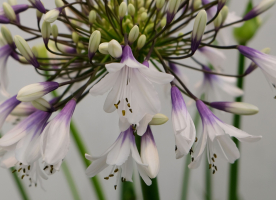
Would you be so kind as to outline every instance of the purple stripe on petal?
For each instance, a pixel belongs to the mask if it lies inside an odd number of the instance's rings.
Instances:
[[[210,110],[201,100],[197,100],[196,103],[197,108],[199,113],[201,117],[203,126],[204,126],[205,122],[207,124],[213,124],[217,118],[215,116]]]
[[[172,86],[171,89],[171,94],[172,108],[175,112],[180,111],[186,110],[186,107],[185,102],[181,93],[177,87],[176,86]]]
[[[126,45],[123,50],[121,62],[122,63],[127,60],[129,59],[133,60],[137,62],[133,55],[131,48],[129,45]]]
[[[33,3],[30,1],[31,4],[42,13],[44,13],[45,15],[46,11],[46,10],[44,6],[40,0],[35,0],[35,3]]]
[[[69,126],[71,119],[72,116],[74,112],[76,105],[76,101],[77,100],[73,99],[69,101],[61,111],[56,117],[56,118],[52,120],[61,120],[63,124],[64,123],[67,125],[65,126]]]
[[[12,6],[13,10],[14,10],[15,14],[19,14],[19,13],[23,12],[29,8],[29,5],[25,4],[18,4],[20,5],[16,5]]]
[[[142,64],[149,68],[149,63],[146,59]]]
[[[147,143],[149,142],[155,145],[153,146],[157,146],[156,145],[151,129],[149,125],[148,124],[146,132],[144,133],[141,139],[141,143],[143,142]]]

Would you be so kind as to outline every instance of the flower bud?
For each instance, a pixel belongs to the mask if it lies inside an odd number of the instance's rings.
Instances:
[[[254,105],[242,102],[213,102],[209,104],[211,105],[210,106],[217,109],[227,112],[239,115],[253,115],[258,113],[259,111],[258,107],[254,106]]]
[[[37,47],[38,46],[33,46],[32,49],[31,49],[35,57],[38,57],[39,55],[38,51],[39,53],[39,51]]]
[[[59,7],[57,8],[62,7],[64,6],[64,4],[62,0],[55,0],[55,3],[56,7]]]
[[[166,0],[156,0],[156,6],[157,10],[161,10],[163,8],[165,1]]]
[[[77,53],[81,54],[83,49],[84,49],[84,46],[82,42],[78,42],[77,45],[78,43],[77,48]]]
[[[195,20],[192,33],[191,48],[192,52],[195,52],[197,49],[200,43],[205,30],[207,19],[207,15],[205,10],[201,10],[197,15]]]
[[[78,43],[79,41],[79,37],[78,33],[74,32],[72,34],[72,39],[74,43]]]
[[[45,10],[44,6],[40,0],[29,0],[29,1],[36,9],[40,11],[40,12],[45,14],[46,12],[46,8]]]
[[[8,3],[4,2],[3,4],[3,8],[5,15],[8,19],[12,21],[16,21],[16,15],[13,9]]]
[[[40,98],[59,87],[59,83],[55,82],[39,82],[41,83],[37,83],[26,86],[21,89],[18,93],[16,98],[20,101],[27,102],[33,101]]]
[[[144,34],[140,36],[138,40],[137,45],[138,50],[139,50],[145,45],[146,41],[146,37]]]
[[[226,2],[226,0],[218,0],[217,10],[219,11],[225,6]]]
[[[90,37],[88,49],[88,56],[91,61],[93,57],[99,46],[101,39],[101,35],[100,31],[97,30],[93,32]]]
[[[135,8],[133,4],[129,4],[128,7],[128,14],[133,17],[135,13]]]
[[[245,21],[253,18],[259,15],[264,12],[270,8],[275,4],[276,0],[262,0],[261,2],[250,11],[243,17],[243,21],[244,19]]]
[[[166,17],[163,17],[163,18],[160,23],[160,24],[162,28],[166,25],[167,21]]]
[[[215,19],[214,22],[215,31],[216,30],[217,30],[221,27],[222,21],[222,16],[220,12]]]
[[[17,0],[8,0],[8,3],[12,6],[17,5]]]
[[[138,2],[138,8],[139,8],[143,6],[144,6],[144,0],[137,0]]]
[[[8,45],[7,44],[7,42],[3,36],[1,32],[0,33],[0,46]]]
[[[220,13],[222,17],[222,23],[221,23],[222,25],[225,21],[228,15],[228,13],[229,11],[227,6],[224,6],[220,12]]]
[[[131,44],[138,38],[139,34],[139,28],[136,24],[131,30],[129,34],[128,41],[129,39],[130,44]]]
[[[7,27],[3,25],[1,28],[1,32],[3,37],[5,40],[9,45],[13,45],[14,44],[12,36],[10,31]]]
[[[45,21],[44,21],[41,28],[41,33],[43,40],[46,46],[47,44],[48,46],[49,39],[51,35],[51,24]]]
[[[159,113],[157,114],[155,114],[152,119],[149,123],[149,125],[160,125],[164,124],[168,121],[168,117],[166,115]]]
[[[127,4],[124,2],[122,2],[119,7],[119,16],[121,19],[124,18],[125,14],[126,16],[127,8]]]
[[[167,12],[167,24],[170,24],[172,21],[174,17],[177,12],[181,2],[181,0],[169,0]]]
[[[195,10],[199,9],[202,5],[202,0],[194,0],[193,5],[193,10]]]
[[[51,30],[52,28],[52,34],[55,40],[57,39],[59,31],[58,32],[58,27],[55,23],[54,26],[53,24]]]
[[[120,58],[122,55],[122,48],[118,41],[117,41],[113,39],[114,40],[111,40],[108,44],[108,51],[111,56],[115,58]]]
[[[11,113],[11,115],[21,117],[29,116],[31,114],[37,110],[30,104],[28,103],[20,103]]]
[[[141,21],[143,21],[147,20],[148,16],[147,12],[143,12],[141,15]]]
[[[109,54],[108,49],[108,42],[103,42],[105,43],[101,43],[99,46],[99,52],[103,54]]]
[[[40,22],[40,21],[42,17],[43,13],[42,13],[38,10],[36,10],[37,21]]]
[[[62,9],[61,8],[58,8],[51,10],[46,13],[44,17],[44,20],[49,23],[52,23],[57,20],[58,17],[61,12]]]
[[[15,36],[14,37],[14,41],[16,46],[20,52],[26,59],[29,63],[31,63],[34,67],[38,67],[40,66],[36,58],[30,48],[28,44],[21,36],[17,35]]]
[[[51,109],[51,104],[50,106],[49,102],[42,98],[41,98],[34,100],[31,102],[34,107],[39,110],[47,112],[48,111]]]
[[[97,14],[96,13],[93,9],[92,11],[90,11],[88,19],[89,19],[89,23],[92,24],[96,21]]]

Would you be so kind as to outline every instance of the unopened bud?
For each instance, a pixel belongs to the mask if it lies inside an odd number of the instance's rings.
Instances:
[[[48,111],[51,109],[51,104],[50,106],[49,102],[42,98],[41,98],[34,100],[31,102],[34,107],[39,110],[47,112]]]
[[[99,52],[103,54],[109,54],[108,49],[108,42],[103,42],[105,43],[101,43],[99,46]]]
[[[64,6],[64,4],[62,0],[55,0],[55,3],[56,7],[59,7],[57,8],[62,7]]]
[[[89,15],[88,19],[89,17],[89,23],[92,24],[96,21],[97,14],[96,13],[93,9],[92,11],[90,11]]]
[[[100,31],[97,30],[93,32],[90,37],[88,49],[88,56],[91,61],[93,57],[99,46],[101,39],[101,35]]]
[[[136,24],[131,30],[129,34],[128,41],[129,39],[130,44],[131,44],[138,38],[139,34],[139,28]]]
[[[220,24],[223,24],[227,18],[228,14],[229,11],[227,6],[224,6],[220,12],[220,13],[222,17],[222,23]]]
[[[11,113],[11,115],[21,117],[25,117],[30,115],[31,114],[37,110],[30,104],[28,103],[20,103]]]
[[[141,15],[141,21],[143,21],[147,20],[148,16],[149,15],[145,12],[144,11]]]
[[[40,98],[54,90],[58,88],[59,87],[59,83],[55,82],[41,82],[39,83],[31,84],[22,88],[18,93],[17,95],[17,99],[20,101],[27,102],[33,101]]]
[[[217,10],[219,11],[225,6],[226,2],[226,0],[218,0]]]
[[[79,41],[79,37],[78,33],[74,32],[72,34],[72,39],[74,43],[78,43]]]
[[[44,6],[40,0],[29,0],[29,1],[36,9],[40,11],[40,12],[45,14],[46,12],[46,8],[45,10]]]
[[[37,21],[40,22],[40,21],[42,17],[43,13],[42,13],[38,10],[36,10]]]
[[[16,21],[16,15],[12,7],[8,3],[4,2],[3,4],[3,8],[5,15],[8,19],[12,21]]]
[[[127,4],[124,2],[122,2],[119,7],[119,16],[121,19],[124,18],[125,15],[127,11]]]
[[[192,52],[195,52],[197,49],[200,43],[205,30],[207,19],[207,15],[205,10],[201,10],[197,15],[194,24],[192,34],[191,44],[191,48]]]
[[[41,32],[43,40],[46,46],[47,44],[48,46],[49,39],[51,35],[51,24],[45,21],[44,21],[41,28]]]
[[[138,50],[142,48],[145,44],[146,42],[146,37],[144,34],[140,36],[137,43]]]
[[[0,33],[0,46],[8,45],[7,44],[7,42],[3,36],[1,32]]]
[[[164,124],[168,121],[168,117],[166,115],[159,113],[157,114],[155,114],[152,119],[149,123],[149,125],[160,125]]]
[[[115,58],[120,58],[122,55],[122,48],[119,42],[113,39],[114,40],[111,40],[108,44],[108,51],[111,56]]]
[[[55,23],[53,26],[52,24],[52,34],[55,40],[57,40],[58,34],[59,32],[58,27]]]
[[[3,25],[1,28],[1,32],[3,37],[5,40],[9,45],[13,45],[14,44],[12,36],[10,31],[7,27]]]
[[[135,8],[133,4],[129,4],[128,7],[128,14],[133,17],[135,13]]]
[[[163,18],[160,23],[160,24],[162,28],[166,25],[167,21],[166,17],[163,17]]]
[[[167,12],[167,24],[170,24],[172,21],[174,17],[177,12],[181,2],[181,0],[169,0]]]
[[[199,9],[202,5],[202,0],[194,0],[193,5],[193,10],[195,10]]]
[[[139,8],[143,6],[144,6],[144,0],[137,0],[138,2],[138,8]]]
[[[38,67],[40,66],[38,62],[30,48],[28,44],[21,36],[17,35],[15,36],[14,37],[14,41],[16,46],[20,52],[26,59],[29,63],[31,63],[34,67]]]
[[[261,2],[250,11],[243,17],[243,20],[248,20],[253,18],[259,15],[264,12],[270,8],[275,4],[276,0],[262,0]]]
[[[38,51],[39,53],[39,51],[37,47],[35,46],[33,46],[32,49],[31,49],[35,57],[38,57],[39,55]]]
[[[159,11],[160,10],[163,8],[165,1],[166,0],[156,0],[156,7]]]
[[[52,10],[51,10],[46,13],[44,17],[44,20],[49,23],[52,23],[57,20],[58,17],[62,10],[61,8],[57,8]]]
[[[221,27],[222,21],[222,16],[220,12],[215,19],[214,22],[215,31],[216,30],[217,30]]]
[[[209,105],[212,107],[223,111],[228,112],[239,115],[253,115],[258,113],[259,111],[258,107],[255,106],[251,104],[240,102],[213,102]]]
[[[17,0],[8,0],[8,3],[12,6],[17,5]]]

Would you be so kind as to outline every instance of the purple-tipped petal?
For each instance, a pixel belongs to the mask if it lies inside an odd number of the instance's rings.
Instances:
[[[40,0],[29,0],[32,5],[42,13],[44,13],[45,15],[46,11],[46,10],[44,6]]]

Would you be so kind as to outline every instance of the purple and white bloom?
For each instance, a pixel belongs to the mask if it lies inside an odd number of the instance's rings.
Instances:
[[[275,89],[276,87],[276,57],[268,54],[263,53],[252,48],[240,45],[236,48],[238,48],[239,52],[252,61],[260,68],[268,81]]]
[[[46,12],[46,10],[43,4],[40,0],[29,0],[29,1],[36,9],[40,11],[40,12],[45,14]]]
[[[208,21],[212,19],[215,15],[217,11],[217,7],[215,5],[213,6],[207,10],[206,10],[208,18]],[[202,0],[202,4],[203,6],[208,4],[211,2],[208,0]]]
[[[196,84],[196,88],[198,89],[197,94],[197,96],[201,96],[202,94],[206,94],[205,98],[209,101],[220,100],[221,98],[220,92],[221,93],[222,92],[234,97],[237,97],[243,95],[243,91],[239,88],[235,86],[236,78],[230,77],[224,77],[204,72],[204,76],[203,80]],[[202,66],[202,69],[206,71],[210,71],[211,72],[210,68],[206,66]]]
[[[62,161],[65,157],[69,149],[70,143],[70,122],[74,111],[76,106],[76,100],[72,98],[65,106],[61,111],[55,118],[50,121],[44,129],[40,141],[42,158],[45,166],[44,170],[48,174],[53,174],[54,172],[59,170],[62,163]]]
[[[111,146],[107,151],[100,156],[96,157],[86,154],[85,156],[87,160],[93,161],[91,165],[86,169],[86,175],[89,177],[93,177],[103,170],[109,166],[112,166],[112,168],[109,175],[103,178],[107,180],[112,177],[113,177],[115,173],[118,173],[116,182],[115,186],[115,190],[120,180],[132,182],[133,166],[133,158],[136,163],[138,171],[141,177],[147,185],[151,185],[152,181],[148,176],[146,170],[147,165],[143,163],[139,154],[135,141],[135,136],[134,136],[132,127],[131,125],[128,129],[123,132],[121,132],[119,136],[115,142]]]
[[[8,99],[0,105],[0,128],[2,127],[6,119],[9,115],[14,109],[14,108],[20,104],[20,100],[19,102],[16,98],[16,95]]]
[[[217,71],[221,71],[222,66],[226,59],[226,57],[223,53],[223,52],[211,47],[210,47],[205,46],[199,49],[198,49],[200,53],[202,53],[208,60],[211,64],[216,70]]]
[[[63,7],[59,8],[57,8],[49,11],[45,14],[44,19],[46,22],[51,23],[52,23],[57,20],[58,17],[63,9]]]
[[[151,178],[155,178],[157,175],[159,171],[160,166],[159,159],[158,151],[156,145],[152,132],[150,126],[148,126],[146,131],[142,137],[141,138],[141,156],[142,162],[146,165],[148,165],[148,167],[144,168],[146,171],[147,175]]]
[[[171,23],[173,19],[176,14],[181,3],[181,0],[170,0],[168,4],[167,13],[167,25]]]
[[[17,97],[17,98],[19,101],[28,102],[35,100],[42,97],[47,94],[56,89],[59,87],[59,83],[55,82],[38,82],[40,83],[31,84],[24,87],[18,92]]]
[[[155,114],[159,113],[161,109],[161,104],[156,91],[152,83],[163,84],[170,83],[173,79],[173,76],[153,70],[138,62],[133,56],[131,48],[127,45],[123,50],[122,58],[120,63],[115,63],[107,64],[106,68],[109,73],[89,91],[93,95],[102,95],[111,89],[104,104],[104,111],[108,113],[114,112],[116,108],[121,119],[119,124],[121,132],[127,130],[131,124],[136,124],[138,127],[138,135],[143,135],[146,130],[147,125]]]
[[[174,73],[178,76],[185,85],[187,85],[189,81],[188,77],[182,73],[181,72],[177,66],[175,66],[177,65],[171,62],[169,62],[169,66]],[[176,78],[172,81],[176,84],[176,85],[181,86],[179,82],[178,82]]]
[[[263,0],[257,5],[243,17],[243,19],[244,21],[249,20],[259,15],[264,12],[270,8],[274,5],[276,1],[274,0]]]
[[[172,122],[174,131],[175,139],[175,147],[176,159],[178,159],[188,154],[193,144],[194,144],[196,133],[195,127],[192,119],[190,115],[187,110],[182,94],[176,86],[172,86],[171,89],[172,111]]]
[[[263,136],[253,136],[230,125],[226,124],[216,117],[202,101],[196,100],[196,105],[202,120],[203,131],[201,135],[198,140],[194,150],[192,162],[189,164],[189,168],[197,168],[200,164],[201,159],[207,145],[207,155],[209,164],[216,169],[216,167],[214,163],[216,158],[220,156],[226,159],[230,163],[234,163],[237,158],[241,157],[239,151],[236,145],[232,140],[231,137],[235,137],[242,142],[255,142],[260,140]]]
[[[259,111],[258,107],[255,106],[251,104],[242,102],[211,102],[210,105],[211,107],[227,112],[239,115],[253,115],[258,113]]]
[[[191,40],[191,51],[194,52],[196,51],[202,39],[202,37],[204,33],[206,25],[207,19],[207,15],[205,10],[201,10],[197,15],[195,19],[195,20],[192,33]]]

